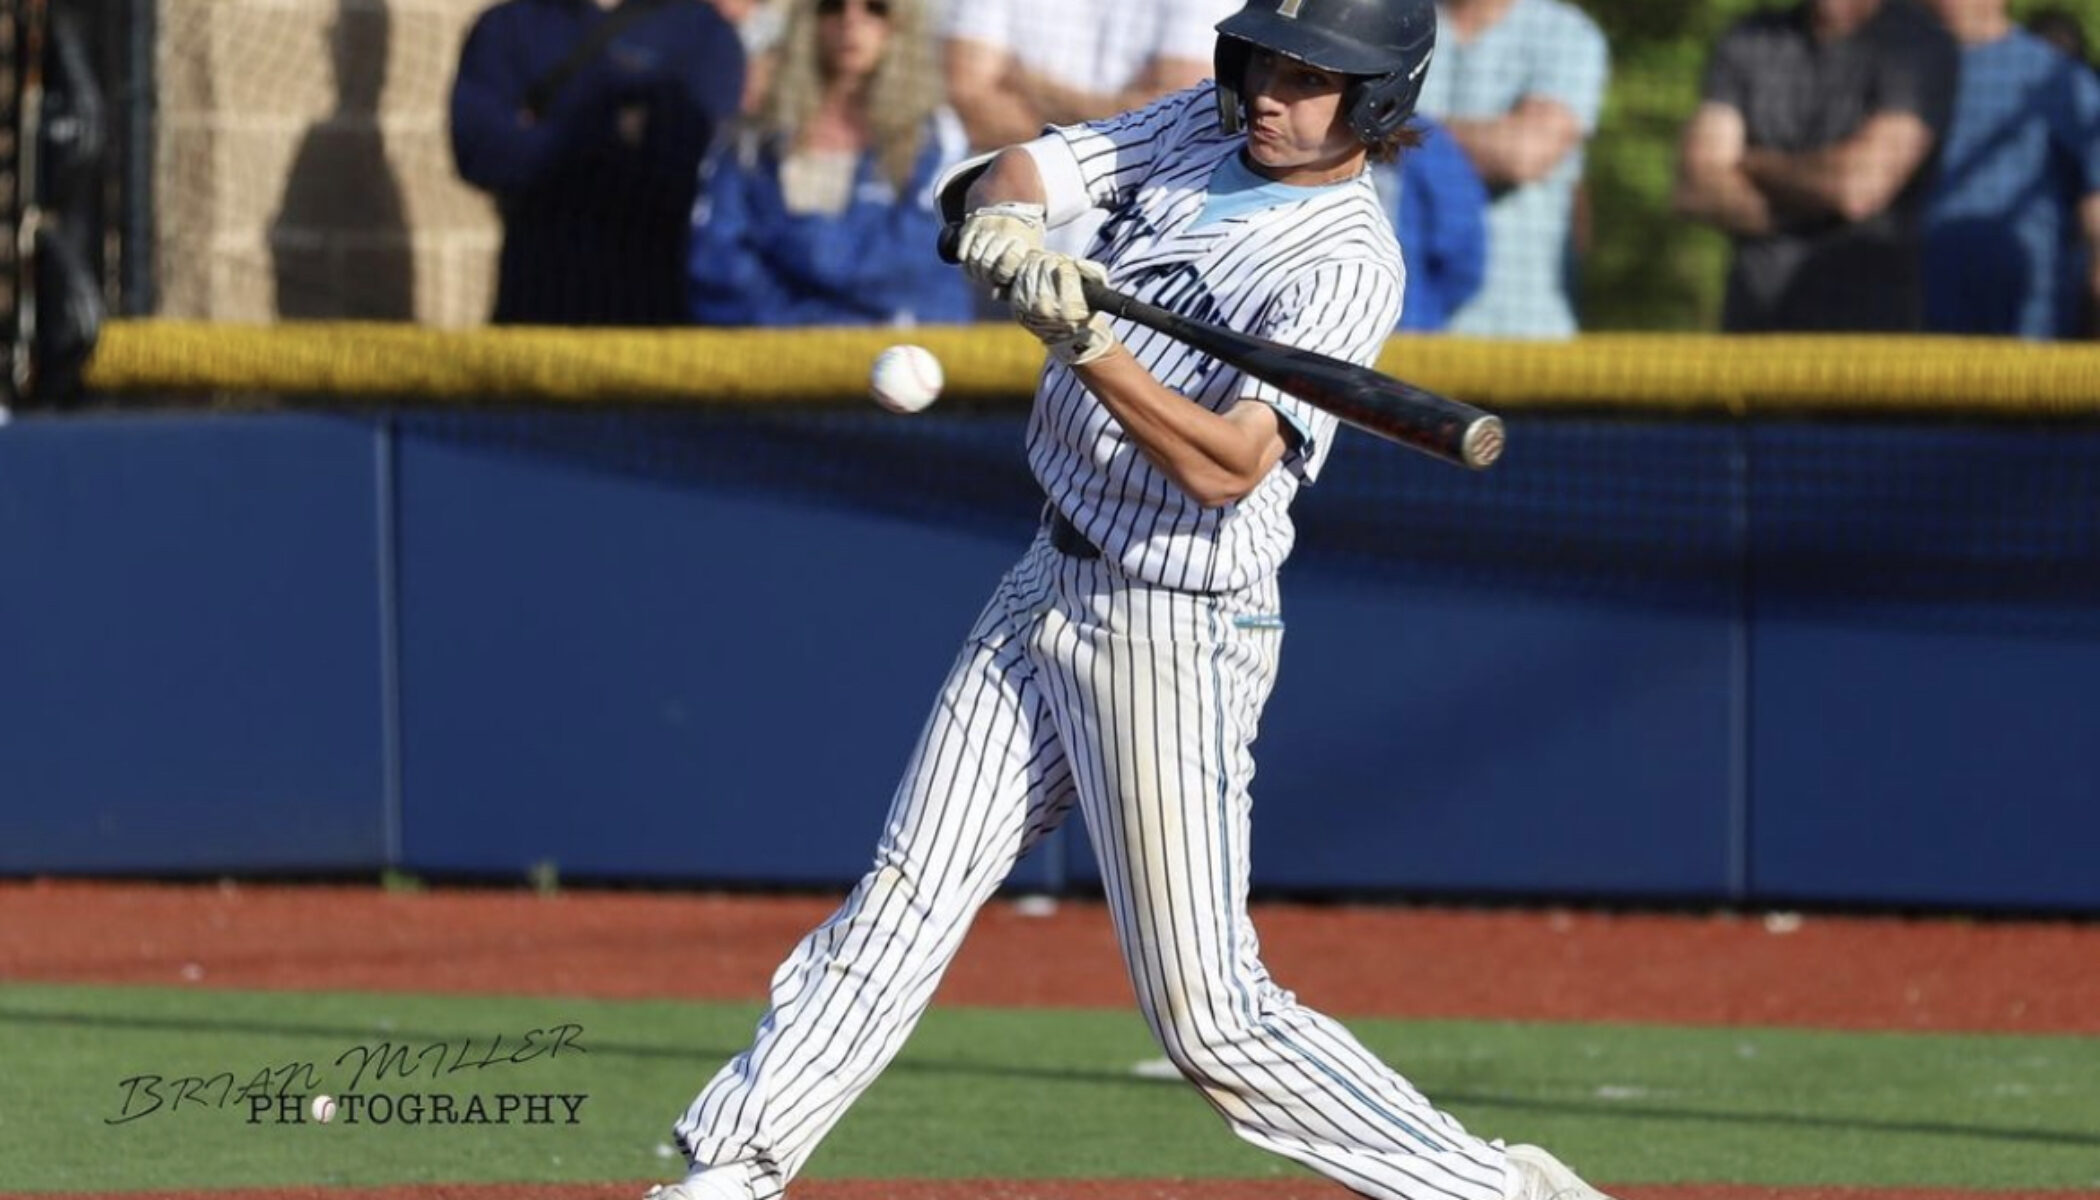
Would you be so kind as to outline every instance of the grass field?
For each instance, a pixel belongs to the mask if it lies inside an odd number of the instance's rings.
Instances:
[[[0,1163],[10,1190],[86,1190],[478,1180],[600,1181],[675,1176],[666,1127],[702,1081],[748,1038],[757,1006],[371,993],[305,993],[34,985],[0,988]],[[1612,1025],[1356,1020],[1358,1035],[1482,1135],[1545,1141],[1600,1181],[2100,1189],[2100,1038],[1869,1033]],[[1299,1170],[1236,1142],[1190,1088],[1132,1072],[1156,1053],[1133,1013],[935,1008],[900,1061],[839,1126],[808,1171],[811,1178],[949,1178],[1280,1177]],[[232,1092],[260,1078],[260,1091],[449,1095],[462,1108],[474,1095],[583,1094],[576,1125],[495,1125],[254,1123]],[[526,1030],[580,1026],[562,1049],[523,1061],[439,1071],[438,1065],[512,1056]],[[126,1084],[140,1077],[232,1077],[177,1104],[175,1084]],[[388,1047],[402,1051],[387,1079],[374,1078]]]

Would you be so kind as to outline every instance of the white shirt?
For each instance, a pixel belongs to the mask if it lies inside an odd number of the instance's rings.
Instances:
[[[953,0],[942,31],[948,37],[983,43],[1012,53],[1026,68],[1067,86],[1095,93],[1114,93],[1136,81],[1152,58],[1165,57],[1212,61],[1216,24],[1240,7],[1235,0]]]

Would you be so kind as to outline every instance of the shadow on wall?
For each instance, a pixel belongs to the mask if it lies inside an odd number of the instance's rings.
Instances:
[[[400,187],[386,157],[379,105],[390,57],[391,19],[385,0],[340,0],[328,47],[336,95],[335,111],[308,127],[290,170],[283,200],[268,232],[277,292],[275,310],[281,318],[404,320],[414,317],[415,269]]]

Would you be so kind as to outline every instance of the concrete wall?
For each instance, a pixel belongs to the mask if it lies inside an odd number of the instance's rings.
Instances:
[[[447,136],[447,100],[461,40],[484,0],[163,0],[160,15],[157,211],[161,316],[261,322],[281,317],[408,319],[451,327],[479,324],[489,311],[499,233],[492,205],[453,173]]]

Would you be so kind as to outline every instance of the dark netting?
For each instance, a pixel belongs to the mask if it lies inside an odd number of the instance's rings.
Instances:
[[[1297,502],[1301,542],[1286,575],[1317,573],[1366,581],[1506,590],[1508,594],[1697,612],[1734,611],[1755,598],[1764,616],[1834,615],[1952,627],[2087,631],[2100,627],[2100,423],[1670,419],[1531,416],[1511,421],[1511,452],[1493,471],[1470,473],[1345,430],[1320,481]],[[1004,409],[922,414],[907,421],[856,408],[833,410],[530,411],[413,411],[393,418],[405,434],[496,454],[529,453],[584,470],[645,477],[670,487],[727,491],[953,525],[1021,541],[1042,506],[1023,459],[1023,415]]]

